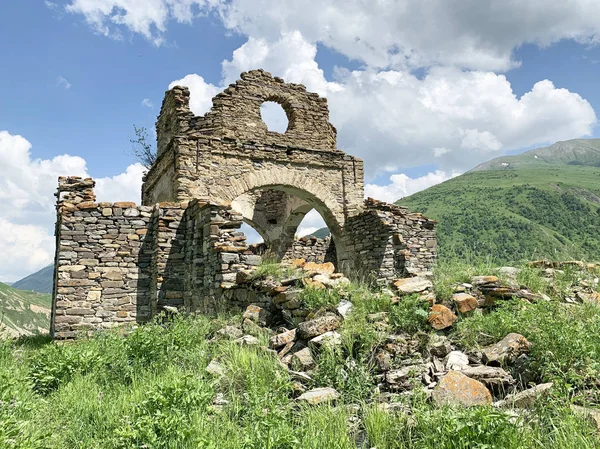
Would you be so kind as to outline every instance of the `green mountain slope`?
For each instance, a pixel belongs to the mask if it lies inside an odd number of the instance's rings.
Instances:
[[[439,221],[438,228],[439,253],[441,258],[481,256],[490,256],[501,262],[509,262],[525,258],[547,257],[552,258],[580,258],[592,260],[600,259],[600,165],[600,139],[579,140],[560,142],[548,148],[532,150],[521,155],[499,158],[483,164],[465,174],[396,202]]]
[[[51,301],[51,295],[28,291],[19,290],[2,283],[0,283],[0,335],[8,335],[12,336],[27,335],[38,333],[48,332],[49,328],[49,324]]]
[[[29,290],[41,293],[52,293],[54,269],[53,265],[50,265],[12,284],[14,288],[22,290]]]

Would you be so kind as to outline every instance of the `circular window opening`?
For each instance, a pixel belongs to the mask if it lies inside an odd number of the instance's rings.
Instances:
[[[281,105],[275,102],[269,101],[262,103],[260,113],[263,121],[266,125],[269,131],[281,133],[285,133],[288,127],[288,120],[287,115]]]

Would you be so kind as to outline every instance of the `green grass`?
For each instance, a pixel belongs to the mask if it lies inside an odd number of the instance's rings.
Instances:
[[[398,201],[399,204],[438,220],[437,231],[440,256],[441,260],[485,258],[491,256],[501,264],[513,263],[526,259],[544,258],[557,259],[597,259],[600,252],[600,234],[598,225],[600,218],[600,167],[569,165],[548,165],[544,166],[527,166],[513,170],[487,170],[470,172]]]
[[[466,408],[435,408],[418,388],[414,395],[398,398],[411,412],[383,411],[378,404],[377,373],[371,357],[389,333],[406,333],[427,338],[434,333],[423,321],[424,303],[415,296],[404,298],[395,305],[387,293],[364,284],[353,283],[338,293],[355,305],[339,330],[343,343],[335,349],[321,349],[309,387],[332,386],[342,395],[336,403],[317,406],[305,406],[294,401],[293,379],[272,355],[258,346],[241,346],[226,340],[213,341],[217,330],[227,323],[242,322],[239,316],[215,319],[202,316],[177,318],[165,324],[158,321],[124,332],[115,330],[67,344],[52,343],[46,336],[0,341],[0,448],[30,449],[77,448],[205,448],[340,449],[393,448],[600,448],[600,441],[592,424],[570,412],[571,402],[594,404],[598,396],[595,385],[600,373],[600,306],[588,305],[565,306],[559,302],[560,294],[543,282],[541,270],[531,269],[520,272],[521,281],[537,282],[550,293],[554,301],[529,304],[522,301],[504,301],[494,310],[461,318],[448,334],[461,348],[476,348],[496,341],[513,331],[522,333],[535,344],[530,355],[539,380],[555,380],[557,388],[532,411],[516,417],[490,407]],[[436,289],[447,292],[454,281],[468,280],[471,274],[490,274],[491,266],[474,267],[445,265],[434,270]],[[369,313],[388,312],[389,323],[386,330],[367,319]],[[225,370],[225,377],[209,375],[204,368],[215,358]],[[560,290],[579,276],[565,271]]]
[[[19,290],[2,283],[0,283],[0,336],[3,333],[15,336],[18,335],[29,335],[49,331],[50,319],[51,295],[28,291]]]

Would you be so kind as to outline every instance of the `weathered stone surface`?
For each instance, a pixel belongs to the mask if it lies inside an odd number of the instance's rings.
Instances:
[[[461,371],[461,373],[471,378],[479,381],[486,385],[489,388],[494,390],[505,389],[515,384],[515,379],[505,370],[499,367],[493,367],[480,365],[478,366],[472,366],[464,367]]]
[[[329,387],[323,388],[317,388],[309,391],[303,394],[296,399],[301,402],[305,402],[312,405],[317,405],[321,403],[333,401],[339,397],[339,393],[334,389]]]
[[[292,361],[292,365],[300,368],[300,370],[308,370],[314,367],[315,362],[312,356],[310,349],[307,347],[293,354]]]
[[[428,321],[434,329],[439,330],[445,329],[452,326],[457,319],[457,317],[450,309],[443,305],[439,304],[434,304],[430,310]]]
[[[453,300],[456,306],[456,309],[461,313],[467,313],[477,308],[478,306],[478,302],[476,298],[471,295],[464,293],[453,294]]]
[[[264,308],[256,305],[250,304],[246,309],[243,315],[243,319],[246,319],[251,321],[262,326],[266,326],[270,317],[270,313]]]
[[[330,262],[322,263],[322,264],[311,262],[306,262],[302,267],[303,270],[310,272],[315,272],[322,275],[327,275],[335,273],[335,268],[334,264]]]
[[[394,282],[394,285],[397,289],[400,294],[404,294],[406,295],[415,293],[419,293],[429,289],[433,288],[433,284],[429,279],[418,277],[412,277],[410,278],[399,279]]]
[[[571,409],[574,413],[581,416],[585,418],[592,424],[596,427],[597,431],[600,432],[600,410],[594,408],[584,407],[572,404]]]
[[[310,348],[319,349],[323,347],[330,347],[339,346],[341,343],[341,336],[338,332],[334,331],[330,331],[323,334],[313,338],[308,342]]]
[[[336,329],[340,327],[341,323],[341,319],[335,315],[324,315],[326,316],[319,317],[312,320],[306,321],[299,324],[297,329],[298,335],[302,338],[307,340]]]
[[[517,357],[528,352],[532,344],[522,335],[515,333],[509,333],[504,339],[493,345],[482,349],[483,358],[486,364],[509,364],[515,361]]]
[[[429,351],[433,357],[443,358],[450,353],[452,349],[451,344],[448,338],[444,336],[434,335],[430,339],[428,346]]]
[[[286,332],[281,333],[274,336],[270,339],[270,348],[279,348],[286,345],[291,342],[294,342],[296,339],[296,329],[293,329]]]
[[[484,384],[476,380],[472,379],[457,371],[449,371],[446,375],[442,377],[432,393],[432,398],[435,404],[439,406],[444,405],[453,405],[474,406],[487,405],[491,404],[492,400],[491,394]]]
[[[473,276],[471,279],[471,284],[474,286],[481,286],[491,284],[498,284],[500,279],[496,276],[490,275],[488,276]]]
[[[257,345],[259,344],[259,340],[255,337],[251,335],[245,335],[235,340],[235,342],[241,345]]]
[[[530,408],[539,398],[548,394],[553,387],[553,383],[544,383],[518,393],[509,395],[502,400],[494,403],[495,406],[500,407],[525,408]]]
[[[213,359],[206,368],[206,372],[212,375],[217,376],[224,376],[225,372],[225,370],[223,366],[217,361]]]
[[[243,336],[243,331],[237,327],[228,325],[222,328],[217,331],[217,335],[218,335],[231,339],[235,339],[239,338]]]
[[[420,384],[422,375],[429,371],[429,364],[417,364],[419,365],[414,365],[403,367],[399,369],[388,371],[385,376],[386,383],[395,388],[404,390],[411,389],[418,383]]]
[[[464,353],[460,351],[451,351],[448,355],[445,360],[445,364],[446,370],[451,370],[460,371],[466,368],[469,364],[469,360],[468,356]]]

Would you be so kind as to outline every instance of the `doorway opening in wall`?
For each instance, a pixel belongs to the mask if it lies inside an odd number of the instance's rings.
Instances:
[[[282,134],[286,132],[288,128],[289,122],[287,115],[282,106],[278,103],[272,101],[268,101],[261,104],[260,113],[263,121],[266,125],[269,131],[277,132]]]

